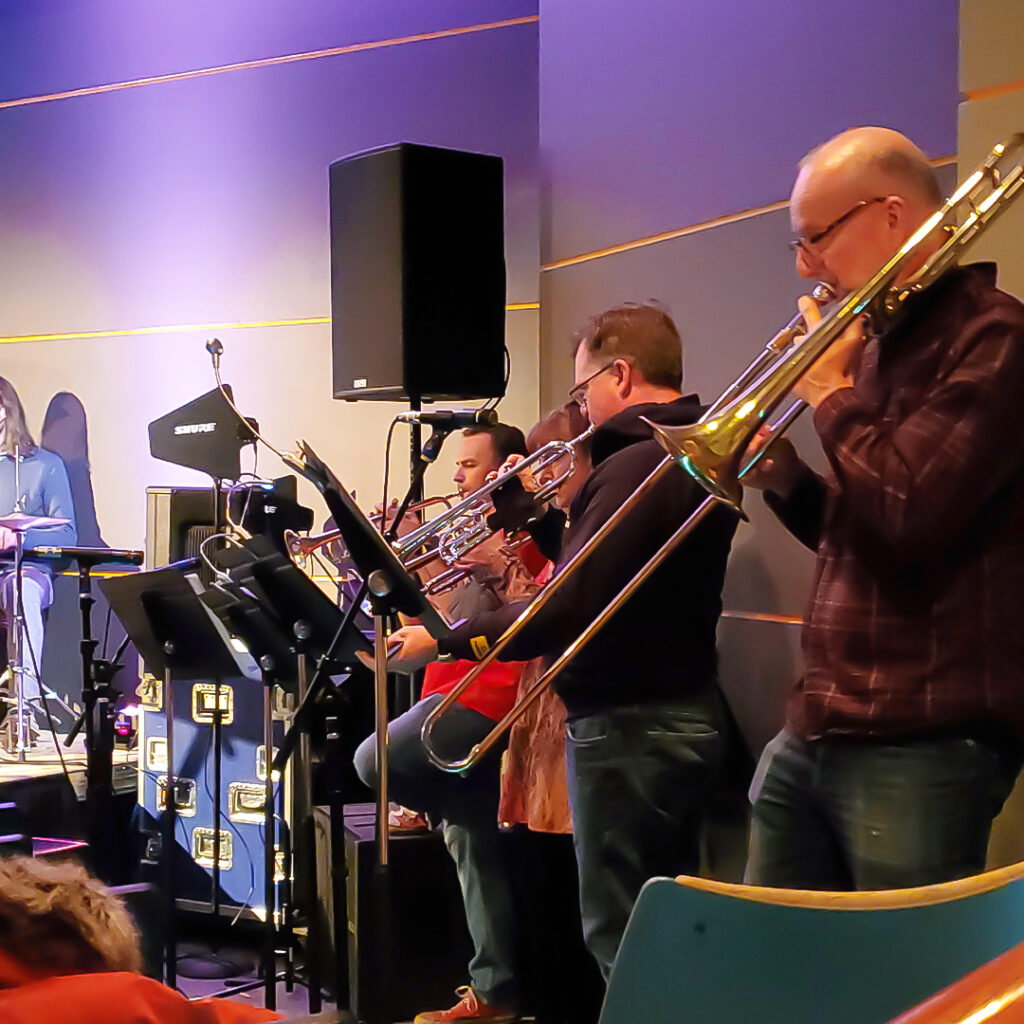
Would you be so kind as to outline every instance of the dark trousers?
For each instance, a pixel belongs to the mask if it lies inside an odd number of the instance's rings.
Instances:
[[[745,882],[776,887],[836,890],[901,888],[943,882],[984,871],[992,822],[1013,786],[1022,762],[1017,753],[1005,747],[968,736],[899,742],[845,739],[805,742],[783,731],[766,746],[751,787],[752,817],[749,857]]]
[[[725,746],[722,704],[717,692],[691,702],[623,708],[570,720],[567,726],[567,762],[569,794],[580,883],[580,900],[585,942],[607,980],[630,913],[643,884],[650,878],[699,871],[699,828],[706,796],[722,761]]]
[[[454,860],[462,891],[474,954],[469,966],[470,983],[484,1001],[495,1006],[515,1007],[519,1001],[515,973],[517,933],[511,882],[499,840],[497,817],[500,759],[496,750],[464,776],[442,772],[429,761],[420,739],[421,724],[442,698],[438,693],[422,700],[389,724],[389,796],[400,804],[442,820],[445,843]],[[458,703],[440,719],[432,734],[435,746],[444,757],[463,756],[490,732],[495,722]],[[357,749],[354,760],[357,773],[366,785],[376,789],[375,738],[371,735]]]

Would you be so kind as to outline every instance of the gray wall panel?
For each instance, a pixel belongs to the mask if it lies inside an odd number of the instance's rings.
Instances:
[[[784,721],[787,695],[800,673],[799,626],[774,622],[760,621],[726,615],[721,621],[718,632],[719,666],[721,686],[745,741],[754,757],[758,757],[766,743],[779,731]]]
[[[966,176],[980,160],[984,158],[995,143],[1009,134],[1024,131],[1024,90],[982,101],[962,103],[960,107],[959,128],[960,135],[959,160],[962,176]],[[1024,261],[1021,257],[1024,234],[1024,197],[1020,197],[982,237],[970,251],[970,259],[997,259],[1000,268],[999,282],[1002,289],[1024,298]]]
[[[1024,78],[1024,7],[1016,0],[962,0],[961,80],[964,91],[1003,84]],[[961,103],[959,109],[959,157],[961,176],[966,176],[999,139],[1012,132],[1024,131],[1024,91],[1018,90],[994,98]],[[1021,241],[1024,236],[1024,198],[1020,198],[971,250],[970,259],[994,259],[998,261],[1000,287],[1024,298],[1024,264]],[[1024,861],[1024,780],[1022,776],[995,823],[989,850],[990,867]]]
[[[796,297],[806,292],[809,284],[798,279],[787,243],[791,236],[786,209],[740,220],[723,226],[542,273],[542,406],[556,405],[572,384],[571,335],[587,317],[618,302],[657,299],[669,305],[684,338],[686,384],[709,398],[720,392],[757,353],[774,332],[794,314]],[[942,167],[938,171],[943,190],[953,190],[957,173],[953,167]]]
[[[1019,0],[960,0],[960,87],[964,92],[996,86],[1024,79],[1024,7]]]

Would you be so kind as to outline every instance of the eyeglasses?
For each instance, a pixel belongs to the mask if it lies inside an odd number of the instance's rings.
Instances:
[[[793,252],[803,251],[807,255],[813,256],[822,252],[818,247],[820,242],[851,218],[859,211],[871,205],[886,201],[887,196],[879,196],[872,199],[862,200],[833,221],[820,231],[806,238],[800,238],[790,241],[789,246]]]
[[[571,388],[568,394],[570,401],[574,402],[582,409],[586,408],[587,400],[587,392],[592,381],[615,365],[614,361],[597,370],[582,381]]]

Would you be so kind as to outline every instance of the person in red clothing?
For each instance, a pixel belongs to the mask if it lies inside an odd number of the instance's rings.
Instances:
[[[744,482],[759,487],[785,526],[818,557],[803,633],[804,673],[788,700],[785,728],[763,752],[751,791],[753,807],[747,881],[768,886],[820,889],[887,889],[943,882],[983,871],[993,818],[1013,786],[1024,758],[1024,640],[1017,611],[1024,580],[1024,425],[1019,412],[1024,380],[1024,304],[995,287],[995,266],[979,263],[950,268],[928,287],[905,300],[895,321],[877,336],[865,337],[858,322],[829,349],[793,390],[814,409],[813,422],[829,465],[826,475],[814,473],[783,438]],[[798,272],[844,294],[865,284],[941,204],[941,193],[926,155],[898,132],[876,127],[847,130],[803,158],[790,203]],[[943,242],[942,228],[923,240],[912,272]],[[809,299],[800,306],[810,327],[820,318]]]
[[[469,965],[469,985],[455,1008],[417,1015],[419,1024],[453,1020],[473,1020],[497,1024],[517,1020],[518,995],[515,970],[517,933],[511,883],[502,861],[497,820],[501,753],[496,750],[464,777],[441,772],[428,759],[419,736],[425,717],[473,667],[473,661],[453,661],[431,665],[425,675],[420,701],[389,724],[389,791],[396,802],[441,821],[445,842],[456,864],[475,953]],[[484,738],[515,702],[522,667],[521,663],[495,663],[439,722],[432,735],[436,746],[445,757],[464,756],[473,745]],[[526,454],[525,438],[518,428],[500,424],[467,429],[461,436],[453,480],[463,495],[478,489],[510,456]],[[496,606],[510,595],[518,597],[524,573],[516,558],[504,551],[499,536],[493,542],[475,549],[472,556],[479,569],[472,580],[459,588],[451,610],[457,618]],[[354,759],[357,774],[370,788],[376,788],[375,739],[371,735],[358,747]]]
[[[283,1019],[267,1009],[218,999],[189,1000],[175,991],[139,973],[142,962],[139,937],[127,909],[100,882],[75,863],[12,857],[0,859],[0,1019],[6,1024],[59,1024],[72,1020],[78,1024],[255,1024]]]

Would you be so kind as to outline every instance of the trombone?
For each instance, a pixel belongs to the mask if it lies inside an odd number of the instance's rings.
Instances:
[[[811,366],[858,317],[867,316],[876,334],[888,328],[908,297],[925,289],[960,259],[964,251],[991,222],[1013,202],[1024,182],[1024,132],[997,144],[981,164],[865,285],[844,298],[808,333],[800,316],[791,321],[694,425],[665,428],[649,424],[668,455],[523,612],[462,681],[450,691],[425,720],[420,735],[430,760],[443,771],[458,773],[471,769],[528,709],[559,674],[718,504],[725,504],[741,515],[741,479],[800,415],[806,404],[797,399],[772,425],[771,440],[748,458],[744,458],[755,435]],[[461,759],[446,760],[433,748],[432,733],[437,721],[536,615],[559,586],[565,582],[674,464],[680,465],[710,493],[631,580],[591,622],[494,728]],[[930,235],[961,213],[964,220],[950,227],[945,241],[908,280],[900,282],[901,275],[917,258]],[[765,369],[773,358],[777,365]]]

